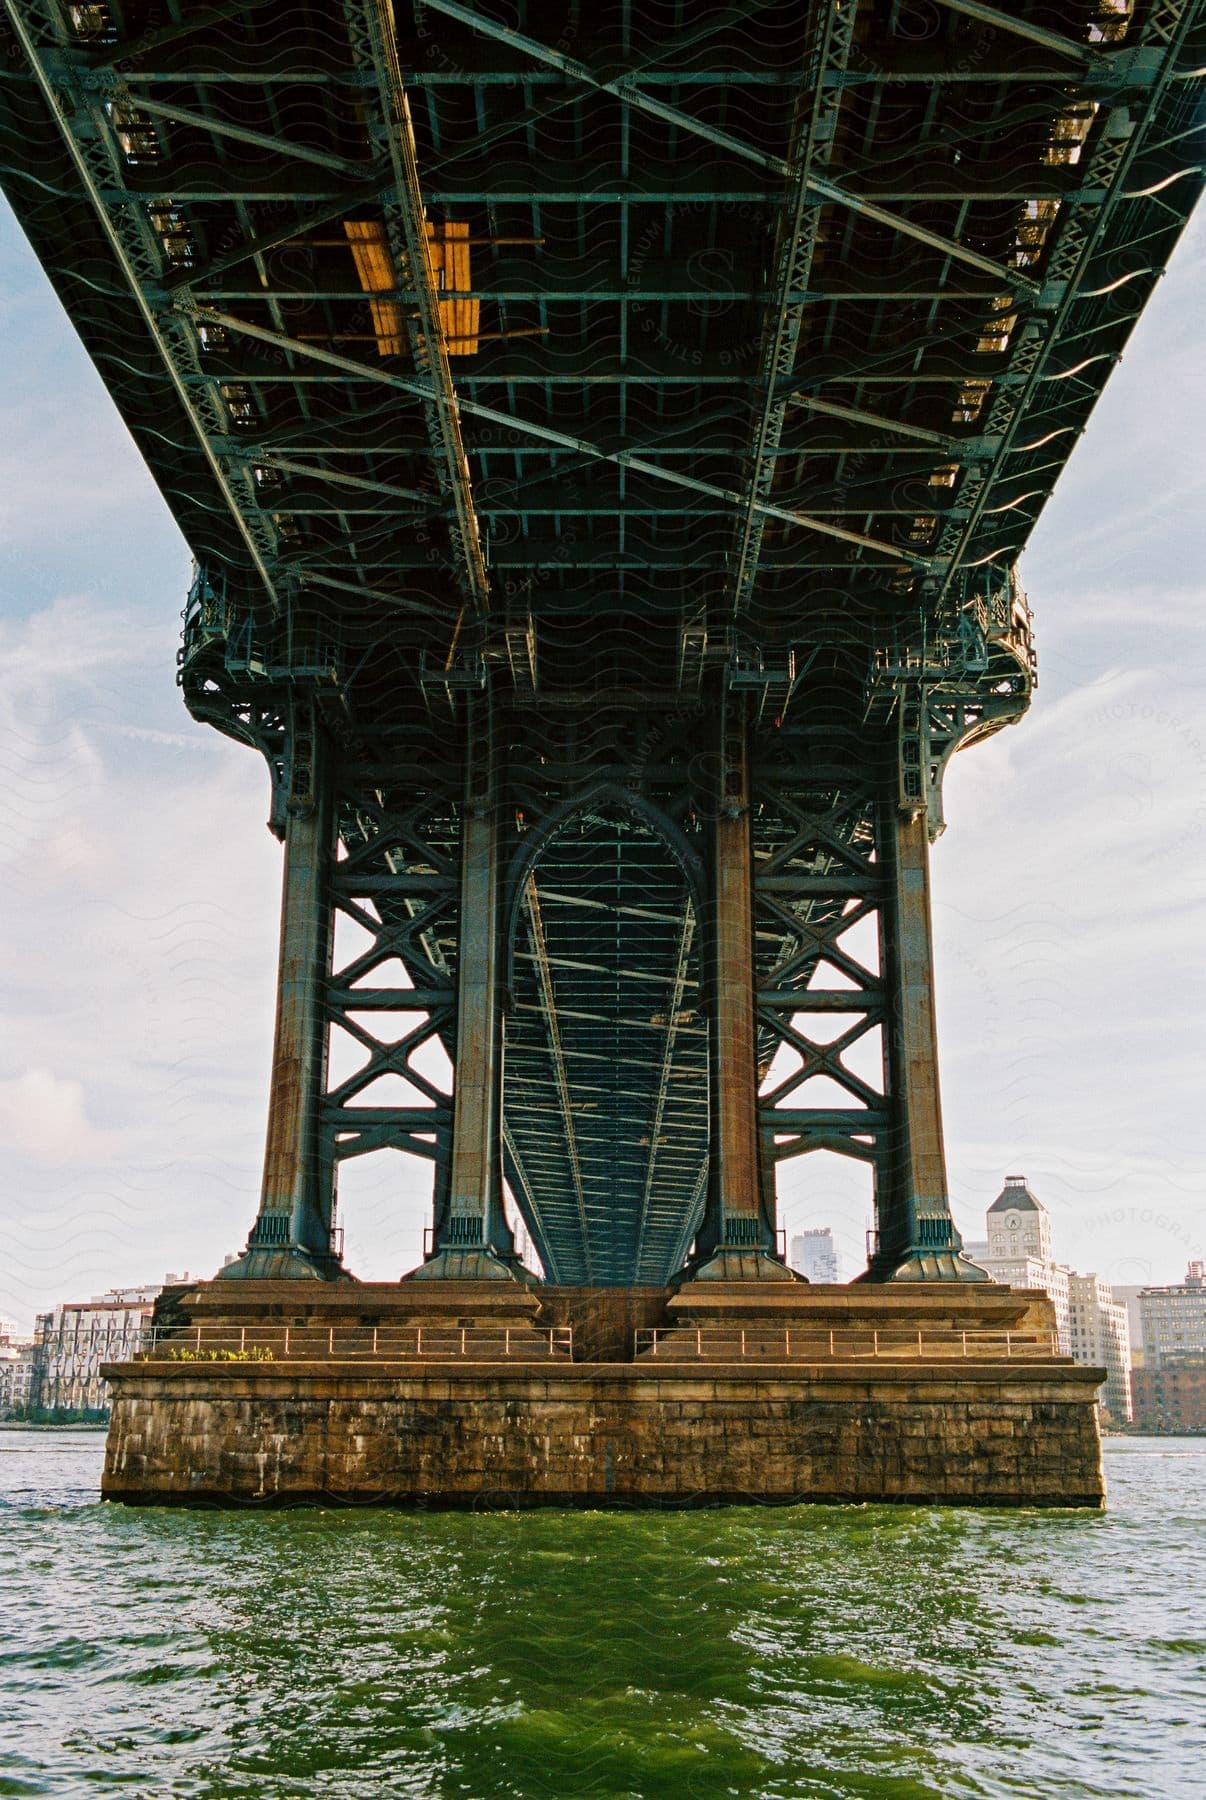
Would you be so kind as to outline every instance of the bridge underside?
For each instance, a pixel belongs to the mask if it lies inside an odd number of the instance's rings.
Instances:
[[[335,1203],[341,1162],[386,1147],[428,1158],[435,1188],[430,1276],[513,1277],[508,1189],[552,1283],[662,1285],[679,1274],[778,1275],[774,1172],[784,1158],[826,1148],[868,1164],[877,1195],[873,1277],[971,1278],[947,1204],[933,1012],[928,862],[948,756],[1022,716],[1035,681],[1029,617],[1015,562],[1202,185],[1192,72],[1203,60],[1201,0],[935,1],[921,11],[889,0],[577,8],[373,0],[206,5],[4,0],[9,59],[0,98],[0,177],[197,558],[179,674],[189,709],[267,757],[286,873],[274,1079],[262,1204],[237,1275],[339,1275]]]

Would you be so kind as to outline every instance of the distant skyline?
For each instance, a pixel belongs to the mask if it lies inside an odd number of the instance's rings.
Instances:
[[[175,654],[190,554],[9,211],[0,202],[0,753],[3,757],[0,911],[0,1145],[7,1177],[0,1202],[0,1312],[26,1324],[57,1301],[157,1279],[168,1269],[213,1270],[244,1241],[255,1210],[269,1070],[280,850],[266,829],[268,778],[258,758],[189,720],[175,686]],[[1206,455],[1205,226],[1193,222],[1067,468],[1021,567],[1036,617],[1041,686],[1027,720],[953,762],[946,785],[947,833],[934,851],[935,939],[946,1136],[956,1222],[974,1239],[1007,1173],[1022,1173],[1050,1211],[1058,1259],[1117,1283],[1179,1281],[1190,1258],[1206,1256],[1206,1126],[1201,1098],[1206,821]],[[347,1166],[340,1197],[349,1268],[365,1277],[394,1278],[418,1260],[428,1205],[426,1170],[390,1154]],[[814,1156],[787,1165],[779,1221],[789,1234],[830,1224],[848,1276],[862,1266],[870,1203],[862,1170]]]

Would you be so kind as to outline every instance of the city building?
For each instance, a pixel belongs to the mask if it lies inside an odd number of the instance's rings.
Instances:
[[[1020,1289],[1039,1289],[1047,1293],[1054,1307],[1059,1347],[1064,1354],[1073,1354],[1069,1308],[1069,1268],[1053,1260],[1050,1218],[1045,1208],[1028,1187],[1024,1175],[1010,1175],[986,1214],[987,1239],[983,1248],[978,1244],[972,1258],[997,1283]]]
[[[1041,1289],[1049,1295],[1055,1312],[1059,1349],[1079,1362],[1107,1370],[1099,1403],[1104,1422],[1122,1427],[1132,1418],[1131,1337],[1127,1306],[1096,1273],[1080,1274],[1055,1260],[1050,1215],[1021,1175],[1010,1175],[986,1214],[987,1254],[972,1256],[996,1282],[1020,1289]]]
[[[16,1413],[23,1412],[29,1401],[35,1366],[35,1346],[30,1342],[18,1342],[14,1335],[6,1335],[0,1343],[0,1418],[12,1416]]]
[[[1071,1353],[1075,1360],[1086,1365],[1104,1367],[1107,1373],[1100,1400],[1103,1416],[1114,1426],[1129,1423],[1132,1417],[1130,1344],[1126,1305],[1115,1299],[1109,1285],[1094,1273],[1080,1274],[1070,1271],[1067,1275],[1068,1305]]]
[[[1200,1260],[1190,1263],[1183,1283],[1164,1287],[1141,1287],[1132,1303],[1138,1314],[1143,1348],[1142,1363],[1132,1370],[1133,1421],[1139,1429],[1173,1433],[1206,1431],[1206,1268]]]
[[[834,1285],[841,1282],[840,1262],[830,1227],[805,1230],[791,1238],[789,1261],[791,1267],[814,1283]]]
[[[986,1216],[988,1256],[995,1261],[1029,1258],[1042,1262],[1052,1262],[1051,1221],[1046,1210],[1029,1189],[1024,1175],[1011,1175],[1006,1177],[1002,1192],[990,1206]]]
[[[188,1283],[190,1276],[168,1274],[163,1283],[139,1287],[116,1288],[86,1301],[64,1303],[36,1319],[34,1337],[34,1368],[27,1404],[39,1413],[102,1413],[108,1406],[107,1385],[99,1374],[103,1363],[129,1360],[142,1344],[162,1287]]]
[[[1132,1369],[1133,1418],[1137,1429],[1174,1434],[1206,1434],[1206,1355],[1189,1352],[1168,1357],[1162,1364]]]
[[[1139,1304],[1139,1297],[1145,1291],[1143,1284],[1114,1285],[1111,1290],[1115,1301],[1125,1306],[1127,1311],[1132,1368],[1142,1366],[1145,1359],[1142,1326],[1142,1317]]]
[[[1139,1290],[1138,1301],[1145,1365],[1159,1367],[1171,1356],[1181,1357],[1190,1354],[1206,1354],[1206,1264],[1190,1262],[1184,1283],[1165,1287],[1150,1286]]]

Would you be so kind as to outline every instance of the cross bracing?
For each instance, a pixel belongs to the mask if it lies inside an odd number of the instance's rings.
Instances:
[[[484,0],[187,6],[3,0],[11,51],[0,96],[0,172],[9,195],[199,560],[181,676],[193,710],[267,752],[285,819],[298,704],[360,769],[387,742],[449,757],[469,698],[489,694],[496,740],[524,739],[528,806],[502,805],[504,837],[569,801],[569,766],[666,796],[656,772],[593,744],[601,708],[663,708],[683,720],[738,694],[762,730],[791,732],[836,682],[862,716],[901,739],[903,800],[922,796],[936,829],[945,758],[1024,711],[1034,670],[1014,565],[1169,254],[1203,180],[1196,83],[1206,30],[1202,0],[1022,0],[1015,7],[937,0],[924,38],[891,0],[651,7],[624,0],[591,16],[528,0],[504,10]],[[559,885],[555,863],[583,827],[566,819],[516,914],[507,1027],[506,1168],[535,1235],[567,1279],[615,1279],[669,1267],[697,1215],[705,1150],[699,1029],[688,1022],[701,930],[682,868],[613,803],[597,809],[599,842]],[[798,945],[878,877],[789,858],[791,897],[759,875],[759,1057],[765,1067],[810,961]],[[436,940],[403,929],[436,871],[405,860],[372,876],[410,884],[369,921],[406,939],[404,962],[418,995],[436,969],[441,1041],[452,1050],[456,920]],[[450,1128],[365,1109],[358,1139],[441,1146]],[[780,855],[785,799],[754,825],[756,861]],[[601,873],[617,846],[645,846],[620,887]],[[449,769],[445,841],[455,841],[460,801]],[[648,987],[680,996],[669,1010],[633,1000]],[[357,778],[359,817],[387,790]],[[705,827],[678,809],[685,841]]]

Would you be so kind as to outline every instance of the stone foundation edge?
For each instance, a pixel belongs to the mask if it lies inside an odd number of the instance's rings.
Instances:
[[[305,1363],[284,1372],[238,1365],[142,1363],[110,1366],[113,1408],[101,1495],[124,1503],[255,1507],[360,1505],[488,1510],[539,1507],[682,1509],[727,1504],[880,1503],[1100,1508],[1105,1495],[1094,1398],[1099,1373],[1064,1364],[792,1368],[647,1370],[638,1365],[568,1363],[550,1368],[360,1368]]]

